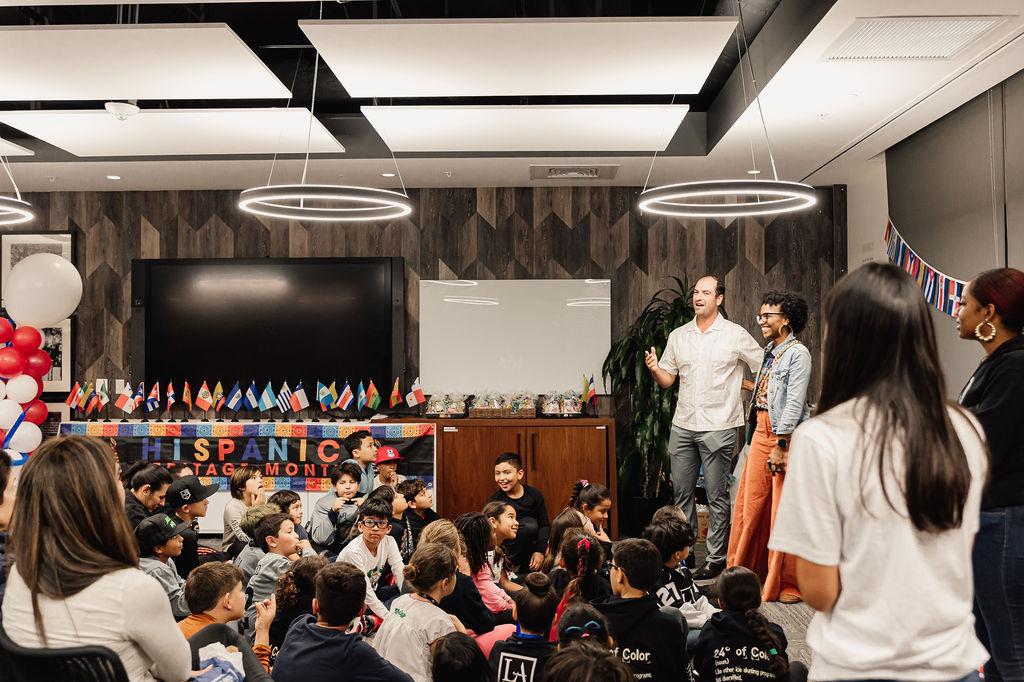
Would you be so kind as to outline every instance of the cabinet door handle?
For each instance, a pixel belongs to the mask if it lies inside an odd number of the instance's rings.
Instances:
[[[516,450],[516,454],[522,457],[521,444],[521,439],[522,433],[517,431],[516,436],[516,443],[517,441]]]
[[[531,458],[531,470],[536,472],[537,468],[537,460],[539,455],[537,445],[537,435],[536,431],[531,433],[531,443],[532,447]]]

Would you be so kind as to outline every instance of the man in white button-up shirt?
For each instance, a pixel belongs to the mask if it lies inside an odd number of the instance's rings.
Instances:
[[[745,366],[755,373],[762,363],[763,350],[756,340],[740,326],[727,320],[718,310],[724,299],[725,287],[715,276],[705,276],[696,283],[693,294],[695,319],[671,332],[664,353],[658,362],[654,347],[646,354],[645,362],[661,388],[668,388],[679,378],[679,393],[668,445],[675,500],[692,524],[695,517],[695,488],[699,470],[702,464],[710,511],[706,562],[693,576],[702,580],[714,578],[724,569],[731,512],[729,480],[732,470],[737,428],[745,424],[741,395]]]

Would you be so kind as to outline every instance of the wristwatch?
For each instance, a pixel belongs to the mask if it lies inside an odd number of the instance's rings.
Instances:
[[[777,444],[780,449],[784,451],[788,450],[789,443],[788,439],[784,437],[777,438]]]

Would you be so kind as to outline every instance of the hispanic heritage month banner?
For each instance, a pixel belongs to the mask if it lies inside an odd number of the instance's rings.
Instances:
[[[330,490],[329,472],[332,466],[349,458],[343,444],[344,438],[356,431],[367,430],[380,444],[394,446],[405,460],[399,466],[399,472],[409,478],[421,478],[432,488],[435,472],[435,424],[428,423],[377,424],[277,422],[62,422],[61,435],[86,435],[108,439],[123,468],[139,460],[165,464],[181,461],[189,465],[204,482],[219,484],[222,491],[227,490],[229,478],[237,466],[252,465],[262,469],[266,491],[288,489],[298,492],[317,492]]]
[[[967,282],[959,280],[938,271],[922,259],[905,241],[896,229],[890,219],[886,226],[884,241],[887,246],[887,255],[890,262],[898,266],[912,276],[921,288],[926,301],[936,309],[952,317],[956,318],[960,299]]]

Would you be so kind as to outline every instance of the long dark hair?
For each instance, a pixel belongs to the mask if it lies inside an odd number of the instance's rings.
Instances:
[[[720,604],[724,610],[742,613],[751,629],[769,658],[770,671],[775,674],[777,679],[788,679],[789,663],[780,639],[769,627],[769,621],[758,611],[761,604],[761,586],[758,578],[751,570],[738,566],[728,568],[718,577],[717,584]]]
[[[487,554],[493,531],[488,518],[480,512],[470,512],[461,515],[455,519],[454,524],[464,539],[466,547],[466,557],[472,573],[475,575],[487,561]]]
[[[23,468],[18,485],[18,497],[11,523],[8,550],[13,557],[15,567],[31,594],[36,630],[45,646],[47,640],[38,603],[40,594],[59,601],[79,593],[106,574],[138,566],[138,555],[133,532],[124,513],[119,492],[115,458],[111,450],[101,439],[78,436],[52,438],[41,445]],[[54,481],[68,481],[67,485],[55,486]]]
[[[144,461],[134,462],[128,469],[122,472],[121,477],[126,490],[137,491],[147,485],[154,491],[173,483],[174,478],[170,471],[164,467],[157,464]]]
[[[840,279],[827,298],[825,314],[826,328],[820,414],[858,397],[866,402],[861,424],[862,432],[874,433],[878,441],[877,468],[886,502],[896,510],[885,483],[885,473],[897,470],[887,453],[893,441],[903,444],[905,468],[902,490],[911,522],[920,531],[939,532],[960,526],[971,481],[970,469],[961,443],[950,420],[932,320],[919,287],[910,276],[892,264],[868,263]],[[870,455],[865,458],[861,478],[868,476]]]
[[[543,560],[539,569],[541,572],[548,573],[556,566],[564,533],[573,528],[583,529],[583,523],[579,515],[574,510],[567,508],[555,517],[550,526],[548,545]]]
[[[588,600],[595,598],[599,578],[597,573],[604,561],[604,552],[598,539],[581,528],[568,530],[563,537],[560,552],[567,571],[574,576],[564,590],[563,601],[567,604],[579,599]]]
[[[568,507],[580,511],[584,505],[590,508],[596,507],[606,500],[611,499],[611,494],[609,489],[604,485],[587,481],[581,479],[575,483],[568,502]]]

